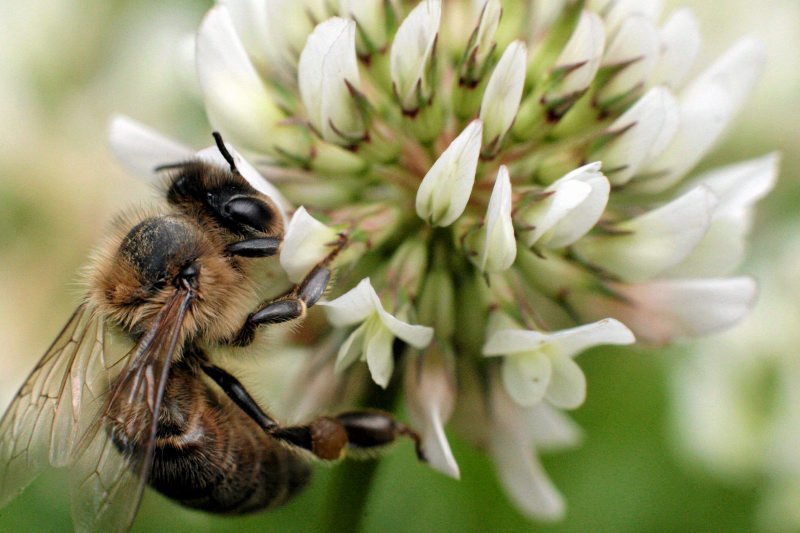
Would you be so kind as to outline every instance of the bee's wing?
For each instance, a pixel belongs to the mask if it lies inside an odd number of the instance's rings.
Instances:
[[[191,297],[177,292],[163,307],[152,325],[129,354],[126,366],[110,390],[103,410],[83,436],[76,449],[76,457],[71,471],[73,515],[76,531],[128,531],[135,517],[153,462],[159,411],[181,328]]]
[[[0,422],[0,508],[25,488],[47,464],[62,466],[68,464],[82,432],[89,422],[99,414],[114,366],[118,363],[105,352],[105,324],[89,304],[85,303],[78,307],[71,318],[22,386]]]

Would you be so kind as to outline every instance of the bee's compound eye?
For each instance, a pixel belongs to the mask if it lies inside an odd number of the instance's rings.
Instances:
[[[222,211],[224,215],[234,221],[248,226],[259,231],[266,231],[272,222],[273,218],[273,212],[271,208],[263,202],[255,198],[244,196],[237,196],[227,201],[223,206]]]

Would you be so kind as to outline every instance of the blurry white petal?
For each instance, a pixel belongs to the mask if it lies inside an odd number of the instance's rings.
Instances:
[[[607,318],[593,323],[555,332],[550,335],[549,342],[557,347],[557,351],[568,356],[573,357],[590,348],[601,345],[627,345],[635,342],[635,338],[632,332],[623,324],[617,320],[611,318]]]
[[[198,31],[196,53],[198,77],[203,93],[210,122],[224,133],[232,143],[245,149],[261,152],[269,152],[272,146],[271,131],[275,123],[283,118],[282,112],[278,109],[252,64],[235,30],[227,9],[221,4],[209,10]]]
[[[268,69],[270,61],[269,52],[271,45],[271,36],[268,30],[267,20],[276,15],[270,13],[267,0],[221,0],[217,3],[225,6],[230,14],[232,20],[238,34],[250,58],[259,68]]]
[[[494,37],[501,18],[502,10],[502,6],[500,0],[487,0],[483,6],[478,24],[476,38],[472,48],[466,51],[468,57],[474,54],[476,65],[480,66],[483,65],[494,48]]]
[[[139,176],[151,179],[157,175],[155,169],[162,165],[182,162],[192,159],[195,151],[126,116],[117,115],[112,118],[109,127],[109,141],[112,149],[117,158],[128,168]]]
[[[645,169],[645,173],[655,177],[637,184],[637,190],[649,192],[659,192],[678,182],[685,172],[691,169],[713,146],[731,122],[754,87],[764,68],[766,54],[762,42],[751,38],[739,41],[684,90],[679,99],[681,114],[679,130],[669,147]]]
[[[311,122],[326,141],[342,144],[348,144],[348,140],[363,136],[363,124],[346,82],[357,88],[361,85],[356,58],[355,41],[355,23],[351,20],[335,17],[318,25],[309,36],[298,63],[298,82],[302,100]]]
[[[731,165],[709,171],[697,177],[693,182],[708,187],[719,199],[714,215],[734,213],[749,208],[756,202],[764,197],[774,186],[777,179],[780,156],[774,153],[762,157]]]
[[[621,30],[621,26],[631,17],[641,17],[653,21],[658,20],[663,7],[663,0],[610,0],[607,6],[603,9],[607,32],[610,36]]]
[[[507,47],[489,79],[483,95],[479,116],[484,125],[483,134],[484,145],[494,143],[499,144],[511,126],[518,112],[525,80],[527,60],[527,51],[525,45],[522,41],[514,41]]]
[[[660,30],[661,54],[650,80],[651,85],[663,84],[676,91],[681,87],[692,69],[701,47],[701,37],[699,25],[692,11],[686,7],[675,11]]]
[[[626,281],[643,281],[651,278],[678,264],[690,254],[708,230],[717,198],[706,187],[698,187],[667,204],[635,218],[617,225],[617,229],[628,234],[589,236],[574,244],[576,252],[587,261]]]
[[[602,101],[608,100],[624,94],[640,86],[648,79],[658,60],[659,48],[658,30],[653,21],[643,16],[630,16],[623,21],[617,33],[612,37],[606,50],[601,65],[605,67],[627,65],[614,75],[612,79],[600,89],[600,97]]]
[[[335,242],[337,238],[336,231],[315,219],[301,206],[294,214],[286,229],[280,254],[280,263],[292,282],[297,283],[301,281],[307,273],[331,252],[331,243]]]
[[[425,176],[418,190],[416,198],[416,210],[419,217],[435,226],[449,226],[463,213],[472,191],[481,146],[482,124],[481,120],[474,120],[456,137],[440,156]]]
[[[498,272],[506,270],[513,264],[516,256],[516,243],[511,215],[512,205],[510,176],[505,165],[501,165],[488,205],[484,229],[484,237],[477,265],[483,272]]]
[[[513,329],[499,329],[489,334],[482,350],[483,356],[500,356],[538,350],[545,346],[549,339],[549,335],[535,330]]]
[[[583,11],[575,30],[563,50],[556,63],[555,69],[566,68],[571,69],[559,86],[549,96],[556,98],[567,96],[584,90],[590,85],[599,69],[605,43],[605,32],[602,21],[596,14],[588,11]]]
[[[330,323],[337,327],[341,327],[355,324],[363,321],[369,316],[376,311],[373,295],[377,298],[369,278],[365,278],[355,287],[346,293],[335,299],[329,302],[321,302],[317,304],[326,308],[327,317]]]
[[[414,425],[421,432],[422,446],[428,463],[437,470],[456,479],[460,479],[460,471],[444,431],[444,426],[452,414],[455,402],[455,376],[440,353],[429,350],[417,357],[410,358],[405,374],[405,392],[407,410]]]
[[[529,413],[527,420],[527,431],[535,447],[543,451],[554,451],[573,446],[581,441],[582,435],[581,429],[566,415],[546,402],[540,402],[535,406],[528,409]]]
[[[550,359],[552,366],[552,374],[546,394],[547,401],[556,407],[567,409],[575,409],[584,403],[586,395],[586,379],[582,371],[573,359],[564,354],[556,353]]]
[[[393,372],[394,364],[394,360],[392,352],[392,345],[394,337],[388,329],[382,327],[376,322],[367,329],[364,350],[365,358],[373,381],[381,387],[386,388]]]
[[[608,132],[622,132],[612,140],[598,152],[591,155],[602,159],[611,184],[618,185],[627,183],[638,171],[642,165],[663,151],[677,132],[679,123],[679,112],[678,105],[671,93],[663,87],[656,87],[649,91],[624,113],[608,128]]]
[[[743,318],[753,306],[756,296],[756,285],[753,279],[745,277],[718,279],[659,280],[638,284],[614,284],[610,287],[627,301],[605,298],[597,303],[594,313],[610,314],[621,320],[633,330],[638,339],[661,344],[681,338],[701,336],[733,326]],[[583,309],[592,310],[592,301],[581,302]]]
[[[535,412],[530,409],[525,409],[514,403],[500,388],[494,387],[492,395],[492,409],[491,418],[494,425],[489,432],[489,450],[493,458],[502,484],[509,496],[522,512],[537,519],[556,520],[562,517],[565,511],[565,504],[562,497],[550,480],[535,455],[530,438],[526,431],[527,419]]]
[[[425,348],[431,341],[434,333],[433,328],[420,325],[412,325],[397,318],[386,311],[381,306],[378,310],[380,318],[386,328],[396,337],[417,348]],[[377,298],[376,294],[373,298]]]
[[[362,353],[365,336],[368,324],[364,323],[353,331],[339,348],[335,365],[335,372],[341,372],[358,360]]]
[[[386,13],[388,9],[384,0],[340,0],[340,10],[339,12],[342,17],[350,17],[356,22],[359,28],[359,33],[363,32],[368,40],[371,47],[377,50],[382,50],[385,46],[387,42],[387,26]],[[359,53],[366,55],[369,51],[359,42]]]
[[[551,383],[552,367],[550,357],[542,353],[532,352],[509,356],[502,363],[502,374],[503,384],[506,390],[513,399],[522,406],[534,406],[543,399]]]
[[[746,239],[751,227],[753,205],[773,188],[777,178],[779,157],[775,153],[764,157],[713,170],[698,177],[692,182],[708,187],[719,199],[708,231],[700,243],[688,257],[669,272],[671,277],[715,277],[729,274],[734,271],[743,259],[746,246]]]
[[[432,90],[430,77],[428,73],[440,24],[441,12],[441,0],[422,0],[411,12],[401,24],[395,35],[390,54],[390,68],[392,81],[401,106],[406,111],[416,110],[419,106],[418,98],[425,100],[429,98]]]

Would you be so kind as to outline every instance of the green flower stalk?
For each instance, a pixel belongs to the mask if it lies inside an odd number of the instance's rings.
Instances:
[[[456,478],[460,472],[444,431],[450,418],[472,413],[472,429],[452,428],[488,451],[511,498],[525,513],[545,520],[561,517],[566,506],[535,457],[535,451],[575,444],[579,434],[563,411],[579,407],[586,397],[586,379],[574,357],[589,347],[606,344],[661,343],[729,328],[749,311],[756,293],[753,279],[729,276],[741,259],[754,203],[770,189],[777,168],[770,166],[743,181],[737,167],[686,177],[732,122],[761,73],[765,55],[759,42],[745,38],[690,80],[701,43],[697,22],[687,9],[662,18],[660,2],[623,0],[466,2],[426,0],[414,5],[397,0],[330,1],[224,0],[210,10],[197,33],[196,66],[209,120],[253,166],[246,178],[278,200],[292,216],[280,260],[290,279],[299,280],[342,234],[348,242],[334,261],[339,273],[331,299],[323,304],[331,327],[316,335],[337,381],[362,379],[365,361],[372,380],[383,388],[396,382],[421,433],[432,467]],[[159,163],[189,156],[194,152],[122,118],[112,126],[112,145],[133,168],[149,172]],[[323,406],[333,386],[317,398]]]

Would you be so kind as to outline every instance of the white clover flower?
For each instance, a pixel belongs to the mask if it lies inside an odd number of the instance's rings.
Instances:
[[[482,122],[476,119],[467,126],[439,157],[423,178],[416,195],[416,208],[418,216],[435,226],[449,226],[463,213],[472,192],[480,151],[482,132]]]
[[[474,254],[471,258],[478,268],[484,272],[500,272],[508,269],[514,262],[516,255],[516,242],[511,214],[512,203],[511,186],[508,170],[505,166],[501,166],[496,179],[489,202],[484,224],[481,229],[474,237]]]
[[[317,26],[309,36],[299,60],[298,69],[298,81],[301,97],[312,124],[325,140],[339,144],[349,145],[364,135],[364,125],[350,92],[351,88],[358,89],[360,84],[355,47],[355,22],[340,18],[331,18]]]
[[[513,399],[521,405],[531,407],[546,399],[552,406],[564,409],[575,409],[584,402],[586,393],[586,381],[583,372],[572,359],[581,352],[594,346],[609,344],[630,344],[636,341],[633,333],[618,320],[606,319],[586,325],[550,333],[523,329],[508,318],[495,315],[488,329],[487,340],[483,348],[484,356],[503,356],[502,376],[504,386]]]
[[[582,237],[593,228],[606,208],[610,190],[609,180],[600,172],[601,162],[593,162],[570,172],[549,186],[529,204],[520,208],[516,217],[521,228],[520,237],[527,247],[535,246],[551,248],[560,248],[570,245]]]
[[[552,519],[564,513],[564,502],[530,451],[548,440],[530,428],[566,418],[552,407],[574,408],[584,400],[585,377],[571,357],[590,344],[642,342],[659,344],[729,328],[745,316],[755,301],[755,280],[730,276],[742,257],[755,203],[773,187],[777,171],[774,155],[694,176],[687,176],[731,125],[763,70],[764,49],[755,39],[743,39],[704,70],[696,67],[702,42],[695,18],[688,9],[664,14],[661,0],[607,0],[535,2],[452,2],[225,0],[210,10],[198,32],[196,62],[209,120],[254,166],[239,167],[253,186],[269,192],[290,212],[299,205],[330,223],[330,229],[317,223],[301,208],[287,228],[283,266],[297,280],[322,253],[338,227],[348,238],[334,261],[333,300],[324,304],[334,331],[321,331],[318,342],[332,344],[340,381],[362,379],[354,362],[365,358],[373,381],[386,388],[397,366],[408,374],[386,393],[401,389],[434,467],[454,477],[460,472],[444,431],[451,414],[480,409],[488,432],[476,439],[492,456],[512,500],[531,516]],[[135,126],[113,134],[113,145],[127,163],[148,174],[160,163],[194,156],[194,152]],[[508,314],[515,326],[486,328],[491,312]],[[487,385],[467,391],[470,380]],[[356,326],[347,336],[339,329]]]
[[[337,356],[336,367],[340,372],[360,358],[366,361],[373,379],[381,387],[386,387],[394,369],[392,343],[395,337],[400,339],[417,348],[424,348],[430,343],[433,335],[433,328],[410,324],[394,316],[385,310],[369,279],[365,278],[353,289],[333,301],[320,303],[326,310],[329,321],[338,328],[360,324],[350,335],[342,345]]]
[[[280,264],[292,282],[298,283],[321,261],[330,254],[332,246],[337,243],[338,235],[336,230],[318,221],[309,214],[304,207],[300,207],[294,213],[286,229],[284,238],[280,253]]]

